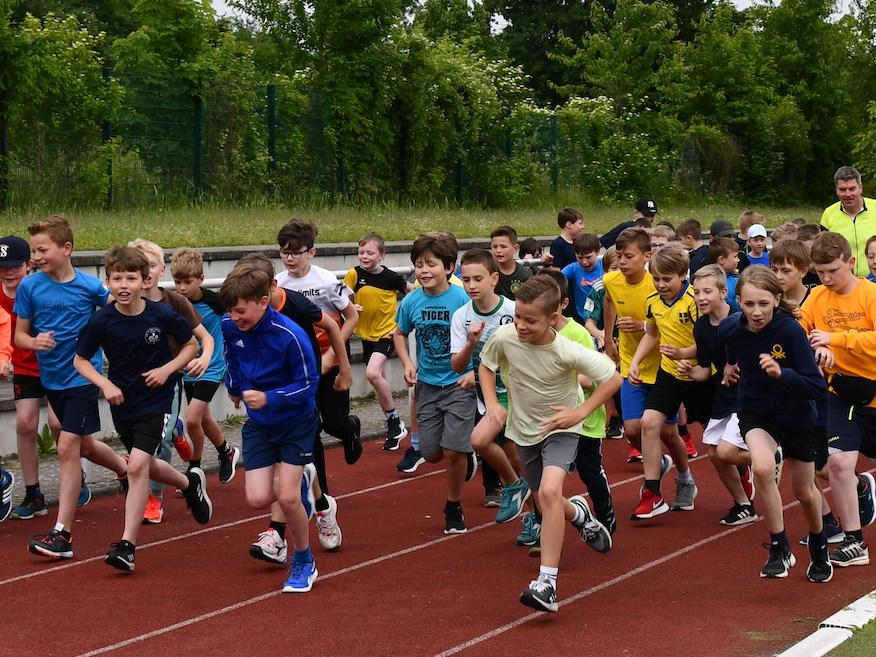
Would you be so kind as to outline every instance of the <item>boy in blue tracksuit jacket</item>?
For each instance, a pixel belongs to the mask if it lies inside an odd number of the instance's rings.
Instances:
[[[246,467],[245,485],[248,504],[256,508],[266,508],[276,500],[284,512],[295,552],[288,577],[283,587],[283,592],[307,592],[318,575],[309,543],[308,524],[312,511],[313,445],[318,419],[316,396],[319,380],[319,370],[314,352],[307,334],[291,320],[275,311],[270,304],[271,276],[252,267],[239,266],[227,276],[220,290],[220,300],[228,313],[223,317],[222,326],[227,363],[226,386],[230,397],[237,407],[242,400],[247,408],[248,419],[242,430],[243,450]]]

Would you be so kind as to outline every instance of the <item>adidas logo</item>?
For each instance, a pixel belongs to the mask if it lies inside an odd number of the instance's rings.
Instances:
[[[242,339],[237,339],[239,340],[234,343],[236,347],[244,348],[244,343]]]

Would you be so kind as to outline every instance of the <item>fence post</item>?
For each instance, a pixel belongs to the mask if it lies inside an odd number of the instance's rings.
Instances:
[[[197,95],[193,100],[193,129],[193,182],[195,193],[195,202],[200,202],[203,191],[203,108],[202,99]]]
[[[107,153],[106,175],[107,179],[107,189],[105,203],[105,209],[109,210],[112,209],[114,192],[113,181],[113,155],[111,149]],[[104,121],[102,129],[102,143],[105,145],[111,141],[112,135],[112,127],[111,120],[108,116]],[[111,75],[111,69],[108,67],[103,67],[102,72],[103,79],[105,86],[108,85]]]
[[[558,123],[556,113],[550,114],[550,147],[551,169],[551,189],[553,194],[556,194],[558,190],[558,150],[557,146],[558,142]]]
[[[5,101],[0,100],[0,210],[7,210],[9,206],[9,167],[8,163],[9,147],[9,143],[8,124],[6,116],[6,106]]]

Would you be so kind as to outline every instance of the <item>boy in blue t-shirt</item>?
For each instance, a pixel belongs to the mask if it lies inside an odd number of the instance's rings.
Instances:
[[[404,367],[405,381],[415,387],[419,433],[419,451],[425,460],[432,463],[447,460],[447,499],[444,510],[446,534],[466,533],[467,529],[460,501],[462,485],[474,476],[477,462],[472,449],[470,436],[473,428],[476,406],[474,375],[470,363],[461,375],[453,370],[451,363],[451,319],[454,312],[469,301],[463,288],[449,283],[449,278],[454,269],[458,250],[456,239],[447,233],[428,233],[419,236],[412,246],[411,258],[420,287],[405,297],[400,304],[397,315],[398,330],[394,335],[395,348]],[[417,349],[417,364],[410,359],[407,336],[415,330]]]
[[[73,558],[71,532],[81,487],[80,457],[84,457],[115,472],[120,478],[125,476],[127,467],[123,459],[108,446],[92,436],[101,428],[98,410],[98,390],[72,367],[79,333],[98,307],[105,305],[109,292],[97,278],[83,273],[72,266],[73,232],[65,215],[55,215],[36,222],[28,227],[34,263],[40,271],[22,280],[17,292],[14,310],[17,316],[15,343],[18,348],[36,351],[40,372],[40,380],[47,393],[47,399],[62,427],[57,441],[61,480],[57,521],[53,529],[47,534],[35,536],[28,546],[32,553],[59,559]],[[94,353],[93,364],[102,368],[101,353]]]
[[[114,247],[105,255],[105,270],[113,301],[91,317],[79,335],[74,362],[76,371],[100,390],[110,405],[115,428],[128,452],[128,492],[126,497],[124,530],[121,541],[112,545],[104,560],[109,566],[133,573],[135,547],[148,496],[147,484],[150,478],[181,489],[196,521],[205,525],[212,516],[212,504],[206,493],[206,476],[201,468],[192,468],[184,475],[157,456],[164,435],[171,430],[171,410],[178,373],[197,353],[198,345],[186,321],[166,305],[147,300],[142,297],[144,279],[149,276],[149,262],[137,249],[130,247]],[[89,360],[103,348],[109,364],[106,377]],[[181,346],[176,356],[172,358],[168,336]]]
[[[202,255],[193,249],[183,248],[174,252],[171,263],[171,272],[177,292],[188,299],[201,318],[201,323],[214,340],[214,346],[204,372],[198,377],[186,371],[183,377],[183,389],[188,403],[185,420],[187,432],[192,441],[192,458],[189,462],[191,467],[200,467],[205,435],[216,448],[219,458],[219,482],[225,484],[234,478],[241,451],[226,442],[220,427],[210,412],[209,404],[224,379],[225,363],[221,325],[221,318],[224,313],[217,293],[201,287],[204,280]]]
[[[603,346],[603,334],[597,327],[595,314],[593,314],[594,302],[591,298],[591,294],[594,284],[603,278],[604,273],[602,264],[597,257],[601,246],[598,235],[591,233],[582,233],[574,238],[573,245],[575,251],[576,261],[562,268],[562,272],[568,283],[569,295],[574,304],[574,311],[572,316],[579,324],[583,325],[594,338],[599,349]]]

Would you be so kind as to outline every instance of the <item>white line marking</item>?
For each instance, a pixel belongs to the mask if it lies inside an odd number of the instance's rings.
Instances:
[[[103,654],[160,636],[179,629],[232,612],[245,607],[282,595],[281,590],[274,590],[192,618],[106,646],[79,655],[76,657],[92,657]],[[441,537],[352,565],[318,577],[317,582],[330,579],[356,571],[382,562],[409,554],[464,536],[458,534]],[[470,533],[497,526],[495,522],[488,522],[469,529]]]

